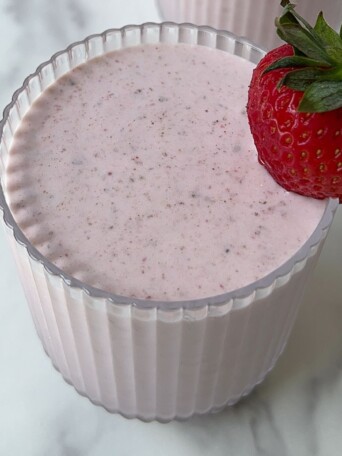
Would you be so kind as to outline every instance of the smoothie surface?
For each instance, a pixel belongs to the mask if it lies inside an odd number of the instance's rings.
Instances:
[[[285,262],[311,235],[324,212],[325,202],[299,196],[278,186],[258,162],[245,111],[247,92],[253,68],[251,63],[225,52],[198,46],[164,44],[139,46],[108,54],[72,70],[47,89],[33,105],[16,133],[7,170],[7,185],[11,209],[18,224],[32,244],[52,262],[65,271],[93,286],[121,295],[160,300],[183,300],[217,295],[246,285],[260,278]]]

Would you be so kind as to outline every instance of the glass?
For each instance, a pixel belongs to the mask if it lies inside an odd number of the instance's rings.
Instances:
[[[8,206],[6,171],[9,151],[14,134],[23,117],[34,101],[50,84],[74,67],[104,53],[140,44],[157,42],[196,44],[220,49],[243,57],[255,63],[263,56],[263,52],[245,40],[226,32],[218,32],[210,28],[166,23],[160,25],[147,23],[140,26],[128,26],[118,30],[109,30],[100,35],[93,35],[56,54],[25,80],[23,86],[14,93],[12,101],[6,108],[0,126],[0,174],[1,178],[0,201],[6,233],[15,259],[37,332],[53,364],[76,390],[110,411],[148,421],[153,420],[168,421],[175,418],[184,419],[193,415],[216,411],[239,400],[261,382],[273,366],[284,348],[298,309],[306,282],[312,272],[337,207],[337,200],[327,200],[324,214],[316,229],[301,249],[284,264],[265,277],[241,289],[206,299],[169,302],[141,300],[114,295],[87,285],[65,273],[52,264],[31,245],[15,222]]]
[[[189,22],[201,25],[208,25],[218,29],[228,30],[239,36],[243,36],[262,48],[269,50],[282,43],[276,33],[276,29],[274,25],[274,19],[281,14],[280,0],[158,0],[159,9],[163,20],[179,22]],[[318,13],[323,9],[325,17],[333,28],[337,29],[342,21],[342,4],[340,0],[299,0],[296,9],[308,22],[314,24]]]

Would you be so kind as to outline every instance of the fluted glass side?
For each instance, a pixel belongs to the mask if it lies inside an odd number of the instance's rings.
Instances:
[[[107,301],[99,303],[102,298],[92,298],[83,290],[70,288],[58,277],[50,275],[41,264],[27,257],[25,250],[14,239],[10,231],[9,237],[18,266],[37,331],[47,353],[64,378],[95,403],[102,405],[112,412],[119,412],[128,417],[138,417],[142,419],[166,421],[214,411],[233,404],[252,390],[255,385],[262,381],[283,350],[294,321],[306,281],[314,267],[320,247],[315,249],[307,260],[304,268],[292,275],[287,284],[275,288],[271,294],[246,307],[232,309],[230,305],[224,307],[223,313],[211,313],[209,307],[188,311],[181,309],[170,311],[151,309],[138,309],[132,305],[123,307]]]
[[[273,20],[280,15],[282,10],[279,1],[269,0],[158,0],[159,9],[163,20],[178,22],[189,22],[201,25],[208,25],[218,29],[228,30],[238,35],[249,39],[259,46],[268,50],[278,46],[281,42],[277,35]],[[336,29],[340,26],[342,18],[342,4],[340,0],[299,0],[296,10],[313,25],[318,14],[322,9],[330,25]]]

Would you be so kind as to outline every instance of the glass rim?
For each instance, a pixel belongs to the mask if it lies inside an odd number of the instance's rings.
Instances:
[[[242,287],[217,295],[207,297],[185,300],[153,300],[124,296],[106,291],[92,286],[72,276],[56,266],[37,250],[26,237],[16,222],[7,203],[1,182],[0,183],[0,207],[5,225],[12,231],[15,241],[24,248],[31,259],[41,264],[48,274],[58,277],[69,287],[80,290],[95,299],[103,299],[112,304],[125,306],[130,305],[140,309],[182,310],[193,310],[207,307],[220,306],[231,303],[231,308],[238,308],[247,306],[260,296],[267,294],[280,282],[294,273],[296,265],[308,259],[313,251],[325,237],[333,219],[334,213],[338,205],[338,200],[330,198],[326,200],[325,210],[316,228],[306,241],[288,260],[266,275],[257,280]],[[237,55],[245,49],[249,52],[255,52],[261,58],[265,52],[249,40],[227,31],[217,30],[208,26],[199,26],[189,23],[178,24],[173,22],[163,22],[159,23],[147,22],[140,25],[128,25],[121,28],[108,29],[102,33],[89,35],[83,40],[74,42],[64,49],[53,54],[51,58],[38,66],[36,70],[25,79],[21,87],[14,92],[11,102],[5,107],[0,124],[0,142],[3,143],[3,134],[11,112],[21,94],[27,90],[30,82],[34,77],[38,77],[47,66],[53,64],[62,54],[70,54],[78,45],[88,47],[92,41],[102,39],[103,42],[110,34],[119,33],[123,37],[132,30],[139,31],[141,36],[146,29],[153,28],[161,33],[165,29],[177,31],[178,40],[174,43],[195,44],[222,50],[218,45],[218,36],[234,41],[235,46],[240,45]],[[209,34],[210,38],[215,40],[216,46],[207,45],[200,42],[194,43],[192,37],[189,42],[183,40],[179,42],[179,34],[182,31],[194,32],[197,38],[201,33]],[[111,51],[111,50],[87,58],[87,61]],[[119,48],[129,47],[145,43],[142,40],[138,43]]]

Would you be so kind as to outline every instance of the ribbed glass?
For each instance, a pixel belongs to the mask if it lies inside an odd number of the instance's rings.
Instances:
[[[158,0],[159,9],[163,20],[179,22],[188,22],[200,25],[206,25],[221,29],[228,30],[240,36],[248,38],[259,46],[268,50],[278,46],[281,42],[276,33],[276,29],[273,20],[281,14],[282,8],[279,0]],[[314,24],[318,14],[322,9],[330,25],[336,29],[340,26],[342,19],[342,0],[298,0],[296,9],[309,23]]]
[[[337,207],[337,201],[328,199],[324,214],[316,229],[301,249],[282,266],[260,280],[241,289],[206,299],[169,302],[141,300],[114,295],[94,288],[68,275],[49,262],[31,245],[15,222],[8,206],[6,171],[9,151],[14,134],[23,117],[34,101],[49,85],[72,68],[102,54],[129,46],[157,42],[197,44],[223,50],[243,57],[256,63],[264,53],[246,41],[226,32],[218,32],[210,28],[166,23],[160,25],[148,23],[141,26],[128,26],[118,30],[109,30],[100,35],[93,35],[56,54],[27,78],[5,110],[0,126],[0,201],[6,233],[13,253],[38,334],[48,355],[66,380],[82,394],[111,411],[146,420],[168,421],[175,418],[182,419],[220,409],[226,405],[235,403],[265,377],[283,350],[293,323],[307,281],[315,264]]]

